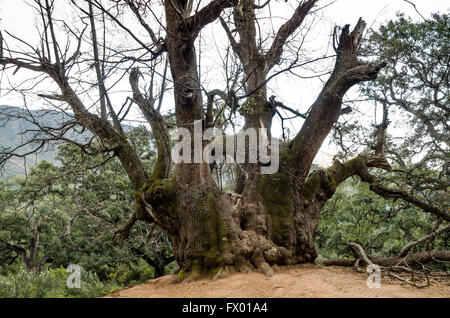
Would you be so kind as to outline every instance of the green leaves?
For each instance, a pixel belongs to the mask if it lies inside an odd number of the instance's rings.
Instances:
[[[104,280],[111,280],[111,273],[120,272],[126,279],[112,280],[113,286],[121,286],[132,281],[139,282],[154,277],[155,271],[142,257],[146,256],[161,263],[172,255],[170,241],[159,229],[155,229],[150,236],[148,225],[138,224],[132,229],[129,239],[122,245],[113,235],[116,230],[134,211],[134,192],[127,176],[121,165],[115,158],[110,159],[108,154],[88,155],[75,145],[64,144],[59,147],[58,164],[45,161],[40,162],[28,175],[0,182],[0,239],[25,249],[27,258],[33,259],[31,253],[34,242],[38,241],[34,263],[37,271],[41,260],[54,267],[65,267],[69,264],[78,264],[87,271],[92,283],[87,290],[78,292],[65,290],[61,279],[54,270],[44,270],[41,275],[29,273],[27,280],[18,282],[16,287],[18,291],[13,295],[34,297],[38,295],[43,297],[76,296],[86,295],[97,296],[103,294],[103,289],[109,287],[100,282],[97,276]],[[23,272],[23,260],[15,252],[0,245],[0,271],[6,274],[2,281],[13,283]],[[142,126],[129,131],[129,136],[133,141],[138,153],[146,156],[145,162],[150,168],[154,163],[154,148],[151,142],[149,131]],[[0,282],[0,294],[10,291],[8,284]],[[44,278],[50,280],[50,285],[41,285]],[[132,248],[140,250],[140,255],[134,254]],[[51,294],[53,288],[59,294]]]

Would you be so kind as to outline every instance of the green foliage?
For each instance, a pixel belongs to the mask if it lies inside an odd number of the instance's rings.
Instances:
[[[269,231],[271,239],[276,243],[280,243],[285,241],[288,231],[284,230],[288,228],[292,225],[293,221],[292,217],[290,213],[292,207],[291,188],[291,183],[290,176],[283,172],[271,175],[261,175],[258,180],[257,189],[259,198],[263,203],[268,212],[269,224]]]
[[[411,242],[430,233],[435,223],[435,217],[417,208],[399,201],[394,202],[386,200],[373,193],[366,184],[355,180],[349,179],[338,187],[336,192],[323,208],[320,219],[317,240],[317,246],[321,254],[326,258],[353,257],[346,245],[351,242],[357,242],[363,246],[369,254],[375,257],[383,257],[396,255],[402,247]],[[428,249],[447,249],[449,245],[450,235],[447,233],[437,237],[430,245]],[[424,246],[417,246],[412,252],[422,250]]]
[[[145,262],[141,260],[138,264],[131,269],[127,266],[123,265],[120,265],[114,268],[108,275],[108,281],[113,282],[119,286],[127,286],[132,285],[150,280],[150,279],[154,278],[155,272],[153,268],[148,266]]]
[[[0,277],[0,297],[5,298],[43,298],[47,297],[51,298],[66,297],[97,297],[109,294],[112,289],[117,288],[117,286],[112,284],[105,284],[100,281],[95,273],[83,271],[81,273],[81,289],[73,288],[68,288],[66,283],[69,275],[64,268],[60,268],[44,269],[40,274],[33,271],[28,271],[25,267],[20,267],[17,271],[11,272],[6,275]]]
[[[375,113],[382,107],[387,113],[385,155],[392,167],[391,171],[378,172],[377,177],[382,184],[405,192],[422,201],[446,211],[449,207],[448,185],[450,152],[449,123],[450,85],[449,81],[450,67],[450,16],[446,14],[432,14],[430,19],[415,22],[401,14],[395,19],[370,32],[368,40],[363,44],[362,51],[367,58],[374,62],[386,61],[387,65],[380,72],[376,80],[366,82],[360,86],[361,93],[375,106]],[[331,258],[351,255],[345,244],[356,240],[373,256],[394,256],[406,244],[415,241],[436,229],[437,218],[401,200],[384,200],[370,191],[367,185],[351,180],[347,180],[323,209],[319,226],[318,244],[322,254]],[[343,150],[340,154],[346,161],[357,153],[372,153],[381,125],[373,125],[370,130],[360,116],[355,116],[340,124],[335,133],[335,141]],[[449,248],[449,232],[437,237],[433,242],[415,247],[413,251]]]
[[[155,271],[150,261],[161,264],[172,255],[170,240],[157,228],[152,230],[145,224],[138,224],[132,229],[129,239],[123,244],[112,234],[134,213],[134,191],[119,161],[106,155],[89,156],[74,145],[64,144],[59,147],[57,156],[60,166],[47,161],[42,161],[26,176],[20,176],[4,181],[0,181],[0,273],[3,282],[0,286],[0,294],[21,297],[89,297],[102,295],[109,292],[109,288],[117,288],[131,284],[142,282],[155,277]],[[154,163],[154,154],[148,131],[141,126],[129,132],[145,164],[150,168]],[[65,268],[70,264],[79,264],[84,271],[81,290],[65,290]],[[13,245],[24,252],[8,248],[8,244]],[[172,272],[175,266],[171,265]],[[11,288],[17,291],[12,293]]]
[[[369,100],[368,104],[361,105],[361,111],[370,113],[367,107],[375,106],[374,111],[379,122],[381,107],[385,108],[388,114],[386,149],[386,156],[394,168],[388,177],[393,181],[401,181],[405,191],[413,193],[429,203],[448,208],[448,161],[450,154],[449,122],[450,86],[449,78],[450,68],[450,18],[448,13],[432,14],[430,19],[415,22],[400,13],[395,20],[387,22],[378,29],[370,32],[368,40],[364,42],[362,50],[369,60],[376,62],[386,61],[387,65],[380,72],[376,80],[365,82],[359,86],[363,100]],[[341,155],[347,159],[356,153],[373,151],[375,136],[381,126],[374,123],[371,129],[367,129],[367,122],[356,115],[344,118],[335,131],[335,142],[344,149]]]
[[[370,36],[366,49],[380,59],[388,62],[388,66],[382,70],[376,81],[366,83],[362,89],[364,94],[375,101],[388,103],[390,112],[405,121],[403,125],[407,125],[411,128],[409,136],[400,142],[394,143],[402,149],[407,157],[425,148],[432,147],[434,143],[443,143],[448,145],[448,121],[450,97],[449,91],[450,85],[448,78],[450,69],[448,62],[450,55],[450,18],[448,14],[433,14],[432,19],[415,23],[400,14],[396,20],[390,21]]]

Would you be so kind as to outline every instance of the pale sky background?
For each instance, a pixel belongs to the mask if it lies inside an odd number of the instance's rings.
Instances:
[[[338,0],[319,12],[320,18],[309,35],[310,47],[318,52],[331,52],[330,41],[334,25],[341,25],[350,24],[354,26],[360,16],[367,22],[368,27],[376,28],[387,20],[394,19],[397,12],[401,12],[417,21],[422,20],[421,16],[417,13],[412,5],[402,0]],[[320,91],[322,84],[319,80],[301,80],[292,76],[280,76],[269,82],[269,96],[273,94],[277,95],[277,99],[292,107],[301,111],[305,111],[315,99]],[[18,35],[27,42],[33,45],[37,44],[36,30],[33,25],[36,18],[30,7],[22,0],[0,0],[0,30],[7,30],[13,34]],[[202,59],[202,76],[208,89],[221,88],[222,76],[217,70],[217,49],[216,45],[224,47],[228,42],[219,23],[215,22],[202,32],[202,51],[204,55]],[[437,12],[446,13],[450,7],[450,0],[413,0],[419,12],[427,19],[431,13]],[[271,7],[273,16],[281,18],[274,20],[276,25],[284,22],[283,18],[288,18],[292,13],[298,1],[274,1]],[[0,75],[0,89],[0,105],[11,105],[18,106],[23,105],[22,99],[17,95],[5,95],[4,87],[5,75]],[[326,153],[332,154],[336,151],[325,141],[321,154],[316,162],[328,162],[330,158]],[[287,126],[293,135],[301,126],[302,121],[298,118],[291,121]],[[127,93],[128,80],[126,78],[119,94],[117,104],[121,105]],[[164,100],[164,109],[173,108],[173,98],[170,94]],[[278,137],[282,134],[279,122],[275,121],[273,129],[273,134]],[[371,109],[367,109],[368,115],[367,120],[373,120],[373,105]],[[333,1],[319,1],[318,8]],[[56,0],[57,5],[63,7],[63,2],[70,2],[65,0]],[[138,119],[139,113],[133,111],[130,116]],[[16,79],[26,75],[19,70]],[[41,104],[42,100],[33,98],[32,102]],[[7,74],[8,80],[13,78],[11,73]],[[348,94],[354,94],[354,88]]]

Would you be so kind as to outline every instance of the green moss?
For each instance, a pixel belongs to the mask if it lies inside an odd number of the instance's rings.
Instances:
[[[143,190],[151,205],[156,209],[161,212],[168,213],[172,211],[176,208],[177,192],[176,173],[171,178],[167,179],[154,178],[152,177],[147,181],[143,188]]]
[[[302,193],[303,197],[308,200],[312,199],[315,193],[320,190],[321,184],[321,178],[319,174],[320,173],[314,172],[313,173],[306,181],[303,188]]]
[[[222,268],[221,266],[217,266],[217,267],[211,269],[210,274],[213,276],[217,275],[221,269]]]
[[[333,195],[336,190],[337,184],[336,180],[333,174],[331,174],[327,171],[319,170],[312,173],[307,179],[302,190],[302,194],[304,199],[309,201],[313,199],[316,194],[324,195],[329,198]]]
[[[209,268],[205,268],[204,266],[199,263],[195,263],[194,265],[193,263],[191,270],[188,270],[180,269],[177,275],[179,281],[182,281],[186,279],[191,276],[198,277],[209,277],[211,278],[218,274],[219,272],[222,268],[222,266],[218,266]]]
[[[364,165],[365,158],[363,156],[359,156],[346,162],[344,164],[340,163],[336,163],[331,167],[327,169],[327,173],[333,177],[337,182],[340,182],[344,180],[348,177],[353,174]]]
[[[253,115],[257,115],[266,112],[272,111],[273,107],[271,103],[265,100],[261,91],[260,91],[247,99],[245,103],[240,107],[239,112],[242,114]]]
[[[217,198],[214,192],[208,192],[199,202],[197,206],[198,214],[202,219],[200,222],[205,225],[206,236],[208,239],[208,249],[203,253],[201,265],[203,274],[210,273],[212,269],[219,267],[223,264],[222,255],[223,251],[228,247],[226,237],[227,237],[227,233],[220,215],[220,209]]]
[[[325,170],[319,170],[312,173],[307,179],[304,185],[302,192],[304,199],[308,200],[312,200],[315,194],[321,193],[329,197],[335,192],[338,184],[353,174],[364,165],[364,157],[359,156],[343,164],[338,162],[337,162],[331,167]]]
[[[187,278],[188,274],[184,269],[180,269],[177,275],[180,280],[183,280]]]
[[[335,178],[328,174],[324,174],[322,178],[321,185],[324,191],[326,192],[330,192],[334,193],[336,190],[337,184]]]
[[[139,219],[145,219],[148,217],[144,202],[142,201],[141,192],[145,193],[146,199],[158,213],[162,213],[170,215],[175,215],[176,211],[177,194],[176,173],[169,179],[162,179],[158,177],[158,173],[153,173],[152,175],[143,186],[142,189],[134,192],[136,217]]]
[[[191,270],[189,274],[199,276],[203,276],[205,272],[205,269],[203,265],[201,260],[195,260],[192,265]]]
[[[291,210],[292,210],[291,178],[286,172],[278,172],[280,173],[269,175],[260,175],[257,182],[257,188],[258,198],[263,204],[269,217],[268,228],[270,237],[275,243],[282,244],[286,238],[287,228],[291,226],[293,221]]]
[[[158,178],[163,178],[166,170],[166,162],[162,156],[158,156],[152,173],[151,178],[155,179]]]
[[[144,202],[142,202],[141,193],[141,191],[135,191],[134,194],[135,205],[136,217],[139,219],[143,219],[146,212],[145,209]]]

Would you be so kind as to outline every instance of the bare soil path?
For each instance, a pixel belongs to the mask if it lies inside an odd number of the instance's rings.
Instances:
[[[196,297],[203,298],[213,297],[222,298],[234,297],[243,298],[302,297],[381,297],[385,298],[400,297],[431,297],[450,298],[450,287],[449,282],[434,282],[431,286],[420,289],[385,278],[382,279],[380,288],[367,288],[366,281],[368,274],[355,273],[352,269],[337,267],[324,267],[313,265],[302,265],[278,270],[273,277],[268,278],[259,273],[243,274],[238,273],[216,280],[199,280],[190,282],[172,283],[174,276],[165,276],[147,283],[118,291],[108,297],[143,297],[182,298]]]

